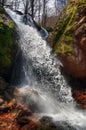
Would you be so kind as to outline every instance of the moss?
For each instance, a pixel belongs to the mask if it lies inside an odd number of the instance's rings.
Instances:
[[[65,41],[68,42],[72,42],[73,41],[73,37],[69,35],[70,36],[65,36]]]
[[[5,55],[3,55],[2,58],[2,64],[4,67],[8,67],[12,65],[12,61],[11,58]]]
[[[11,71],[14,59],[15,53],[16,52],[15,49],[16,47],[14,39],[14,33],[15,25],[13,21],[11,20],[10,19],[6,14],[3,10],[3,13],[5,13],[5,15],[6,19],[4,20],[2,19],[0,19],[0,76],[3,76],[3,78],[7,76],[8,79],[9,71]],[[2,9],[0,8],[0,11],[4,9]],[[2,17],[4,15],[2,14],[1,14]],[[6,20],[7,19],[7,22]]]
[[[8,26],[9,26],[10,29],[14,29],[15,25],[16,24],[12,21],[10,21]]]
[[[60,47],[59,45],[55,51],[56,53],[61,54],[62,52],[62,46],[60,44]]]
[[[63,54],[67,55],[72,54],[72,50],[73,51],[70,45],[65,44],[61,43],[63,44],[60,44],[57,48],[55,52],[59,54]]]
[[[52,32],[54,30],[50,27],[46,27],[45,29],[49,32]]]
[[[65,54],[71,53],[72,52],[71,45],[73,42],[74,44],[73,30],[73,26],[76,16],[78,9],[78,5],[76,4],[70,4],[70,2],[63,12],[59,18],[56,25],[54,33],[51,34],[55,35],[53,37],[54,50],[58,53],[62,53],[61,52]],[[63,47],[62,45],[63,43]]]
[[[0,14],[6,14],[4,9],[0,7]]]
[[[4,23],[4,20],[2,19],[0,19],[0,23]]]
[[[68,54],[67,55],[72,53],[72,49],[69,45],[65,44],[64,47],[64,54]]]
[[[54,41],[55,43],[58,42],[64,32],[67,25],[71,17],[71,14],[70,14],[63,20],[65,21],[60,20],[57,24],[57,32],[55,36],[54,37]]]

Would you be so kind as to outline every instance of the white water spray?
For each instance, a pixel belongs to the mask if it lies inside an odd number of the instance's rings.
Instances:
[[[23,68],[25,75],[25,80],[22,79],[22,83],[24,84],[23,88],[20,88],[20,93],[23,95],[29,95],[29,90],[27,89],[34,89],[37,91],[40,98],[32,96],[31,98],[36,101],[39,105],[39,107],[42,107],[42,113],[47,115],[52,116],[55,121],[66,121],[72,125],[77,127],[78,129],[82,130],[86,130],[84,128],[82,129],[82,127],[84,127],[86,128],[86,123],[85,125],[86,120],[86,116],[85,118],[86,113],[76,109],[75,107],[71,93],[71,89],[66,82],[66,81],[63,76],[62,76],[59,68],[60,64],[59,60],[57,59],[55,55],[51,54],[51,50],[49,46],[47,46],[47,44],[41,37],[38,33],[37,30],[27,25],[24,25],[20,16],[19,16],[10,10],[9,9],[5,9],[8,13],[16,23],[19,29],[20,41],[19,41],[21,49],[23,53],[25,63],[24,61],[23,64]],[[27,101],[28,103],[28,99],[27,97]]]

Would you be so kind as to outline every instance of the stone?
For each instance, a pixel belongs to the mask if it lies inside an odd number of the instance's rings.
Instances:
[[[74,90],[72,91],[73,95],[73,96],[77,102],[79,105],[80,103],[81,108],[85,109],[86,111],[86,90],[82,90],[78,89],[79,90]]]
[[[0,91],[4,91],[8,86],[8,85],[2,77],[0,77]]]
[[[1,106],[4,102],[4,101],[1,97],[0,99],[0,104]]]
[[[84,38],[83,36],[80,42],[80,44],[82,48],[86,55],[86,35]]]

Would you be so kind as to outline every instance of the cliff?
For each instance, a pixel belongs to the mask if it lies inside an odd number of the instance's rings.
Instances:
[[[58,55],[60,59],[63,64],[65,72],[73,76],[73,77],[82,78],[86,78],[86,0],[70,0],[67,6],[66,6],[61,14],[58,19],[53,32],[49,34],[49,41],[51,44],[54,50]]]

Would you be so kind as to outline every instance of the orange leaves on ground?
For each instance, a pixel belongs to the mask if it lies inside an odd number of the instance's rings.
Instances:
[[[19,128],[17,124],[16,123],[16,119],[15,121],[16,115],[16,113],[12,112],[14,113],[7,113],[0,115],[0,130],[19,130]]]
[[[82,90],[77,90],[73,92],[73,97],[74,97],[76,101],[80,103],[85,110],[86,108],[86,91]]]

